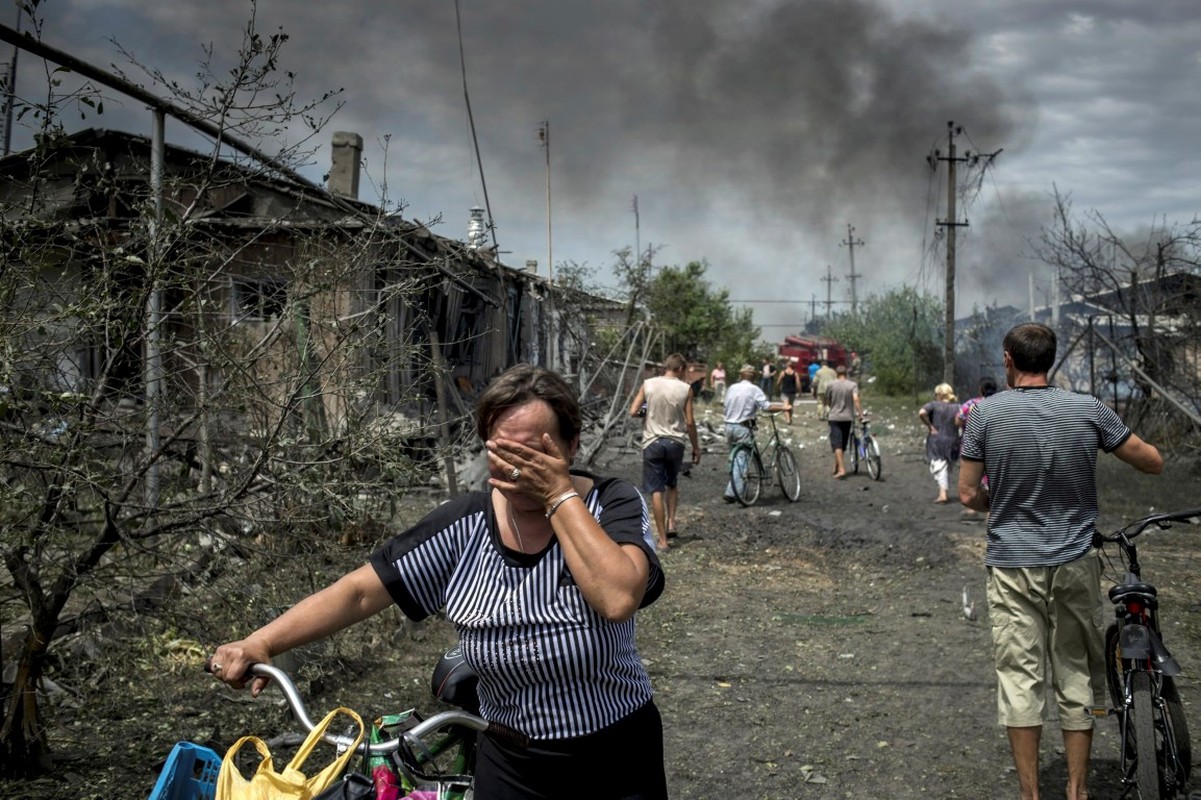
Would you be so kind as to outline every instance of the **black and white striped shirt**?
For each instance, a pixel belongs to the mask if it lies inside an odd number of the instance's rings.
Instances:
[[[1098,449],[1110,452],[1121,446],[1132,433],[1115,412],[1090,395],[1077,394],[1050,386],[1011,389],[984,399],[972,409],[962,441],[961,459],[983,462],[990,496],[990,507],[985,564],[1005,568],[1054,566],[1074,561],[1091,548],[1098,508],[1095,475]]]
[[[370,557],[373,567],[400,608],[412,619],[422,619],[442,609],[457,628],[466,660],[478,674],[482,716],[538,739],[565,739],[590,734],[620,720],[649,701],[652,694],[649,678],[635,648],[635,619],[617,623],[605,620],[589,606],[575,583],[555,538],[541,554],[519,554],[503,546],[488,492],[463,495],[435,509],[417,525],[387,542]],[[631,483],[616,479],[597,479],[584,501],[612,540],[641,545],[652,565],[643,607],[661,595],[664,582],[643,497]]]

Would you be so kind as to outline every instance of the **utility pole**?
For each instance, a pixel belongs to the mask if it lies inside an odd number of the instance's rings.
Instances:
[[[832,313],[832,283],[837,281],[838,279],[832,276],[832,267],[827,264],[827,277],[820,279],[827,284],[826,315],[827,322],[829,321]]]
[[[948,155],[942,156],[937,149],[932,156],[927,159],[932,169],[936,168],[937,162],[944,161],[948,163],[948,217],[944,220],[936,222],[936,226],[946,228],[945,328],[943,381],[954,387],[955,331],[955,279],[956,231],[958,227],[967,227],[968,221],[959,222],[956,217],[956,163],[974,160],[967,150],[962,157],[956,157],[955,136],[963,132],[962,126],[954,126],[953,121],[948,121]]]
[[[864,246],[865,242],[855,239],[853,234],[855,229],[849,222],[847,225],[847,239],[839,244],[849,248],[850,264],[850,272],[847,276],[850,282],[851,294],[852,315],[857,317],[857,279],[862,276],[855,272],[854,249],[857,246]]]
[[[552,225],[551,163],[550,158],[550,139],[549,120],[543,120],[538,129],[538,138],[545,152],[547,243],[548,256],[547,261],[547,367],[554,371],[557,365],[558,345],[557,327],[554,308]]]
[[[552,216],[551,170],[550,153],[550,140],[549,121],[544,120],[538,130],[539,139],[545,151],[546,195],[547,240],[548,260],[547,258],[548,281],[553,283]]]
[[[640,222],[638,202],[638,196],[635,194],[632,201],[632,206],[635,222],[635,240],[634,265],[635,271],[640,265],[641,252],[640,247]]]

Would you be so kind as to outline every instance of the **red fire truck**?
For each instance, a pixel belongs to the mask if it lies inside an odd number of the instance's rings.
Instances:
[[[808,366],[815,361],[822,363],[828,360],[835,367],[848,364],[848,355],[844,347],[837,341],[831,338],[815,336],[787,335],[783,344],[778,345],[778,352],[781,357],[796,359],[796,368],[803,376],[803,384],[802,391],[808,392]]]

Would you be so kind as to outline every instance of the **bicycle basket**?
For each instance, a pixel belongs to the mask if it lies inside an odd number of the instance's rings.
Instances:
[[[187,742],[179,742],[174,746],[163,767],[148,800],[214,800],[216,783],[222,760],[221,756],[209,748]]]

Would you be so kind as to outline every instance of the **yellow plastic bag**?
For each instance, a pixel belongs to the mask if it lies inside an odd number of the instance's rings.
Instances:
[[[329,713],[311,732],[287,766],[280,774],[275,771],[272,757],[266,743],[256,736],[247,736],[240,739],[227,751],[222,761],[216,784],[216,800],[309,800],[329,786],[341,775],[364,736],[364,725],[359,715],[348,708],[337,708]],[[352,746],[345,749],[333,762],[311,777],[307,777],[301,770],[305,762],[335,718],[340,714],[350,717],[358,725],[358,733]],[[247,780],[236,766],[236,756],[246,743],[252,744],[259,753],[261,760],[254,774]]]

